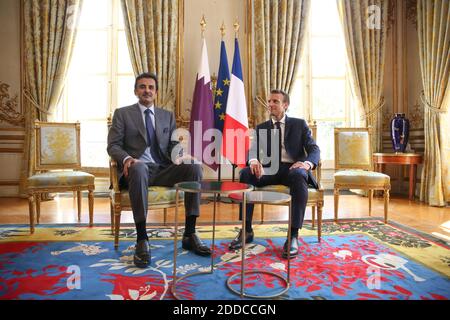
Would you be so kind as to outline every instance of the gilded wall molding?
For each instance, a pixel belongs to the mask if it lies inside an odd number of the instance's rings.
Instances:
[[[423,128],[424,126],[424,109],[422,105],[416,100],[415,104],[411,107],[410,106],[409,115],[410,127],[413,128]]]
[[[10,97],[9,90],[10,85],[6,84],[7,83],[0,82],[0,122],[4,121],[10,124],[23,127],[25,123],[24,120],[24,116],[17,111],[18,103],[18,97],[17,93],[14,97]]]

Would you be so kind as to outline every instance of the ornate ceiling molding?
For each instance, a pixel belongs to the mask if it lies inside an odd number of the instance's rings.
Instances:
[[[17,112],[18,100],[18,94],[11,98],[9,92],[9,85],[0,81],[0,122],[4,121],[13,125],[19,126],[23,127],[25,123],[23,115]]]

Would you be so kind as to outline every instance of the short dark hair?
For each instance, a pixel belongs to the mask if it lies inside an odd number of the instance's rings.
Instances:
[[[283,102],[286,102],[289,106],[290,102],[290,99],[289,94],[282,90],[278,89],[275,89],[271,90],[271,93],[274,94],[279,94],[283,95]]]
[[[156,92],[158,89],[158,82],[156,74],[152,73],[146,73],[148,72],[140,74],[136,77],[135,82],[134,88],[137,89],[137,82],[141,79],[147,78],[152,79],[155,81]]]

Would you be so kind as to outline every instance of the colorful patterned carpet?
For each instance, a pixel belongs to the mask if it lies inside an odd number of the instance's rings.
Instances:
[[[114,250],[110,227],[97,225],[93,228],[70,225],[40,225],[31,237],[27,225],[1,225],[0,230],[0,299],[81,299],[95,300],[124,299],[129,300],[174,299],[170,289],[173,269],[173,228],[152,227],[147,230],[151,237],[152,257],[151,267],[146,269],[135,268],[132,261],[135,235],[133,225],[122,226],[119,250]],[[450,298],[450,256],[449,245],[441,240],[394,223],[386,225],[376,219],[343,221],[339,224],[324,221],[322,242],[318,244],[316,232],[308,224],[300,231],[299,256],[291,262],[291,289],[276,299],[290,300],[305,299],[336,299],[359,300],[376,299],[391,300],[396,299],[433,300]],[[177,292],[181,298],[198,300],[241,299],[226,287],[226,281],[231,274],[240,271],[240,252],[229,252],[227,245],[239,228],[235,225],[216,226],[215,257],[216,268],[213,274],[192,276],[179,282]],[[262,269],[284,275],[287,267],[286,260],[281,258],[281,249],[285,239],[286,224],[255,225],[255,241],[247,247],[246,270]],[[269,295],[279,291],[283,287],[279,279],[266,274],[251,274],[246,276],[246,292],[252,294]],[[194,255],[182,249],[179,241],[177,261],[177,276],[210,269],[211,259]],[[206,243],[211,244],[212,228],[204,225],[197,230]],[[233,287],[239,290],[240,280],[232,282]]]

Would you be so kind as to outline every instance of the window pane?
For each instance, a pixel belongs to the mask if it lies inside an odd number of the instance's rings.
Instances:
[[[304,96],[305,94],[304,90],[305,90],[304,78],[302,77],[297,79],[294,85],[292,92],[290,96],[290,105],[287,111],[288,116],[295,117],[297,117],[305,119],[306,115],[306,109]]]
[[[316,143],[317,143],[320,149],[321,153],[321,160],[334,160],[334,127],[345,127],[345,121],[317,121],[317,139]]]
[[[117,6],[119,7],[118,14],[118,28],[121,29],[125,29],[124,19],[122,5]]]
[[[72,76],[68,82],[68,119],[72,121],[88,119],[106,119],[108,107],[108,82],[106,76],[84,76],[78,77]]]
[[[345,97],[346,91],[345,84],[345,80],[314,79],[313,78],[312,101],[312,109],[313,119],[322,119],[345,118]]]
[[[119,76],[118,79],[118,92],[117,96],[118,102],[117,108],[130,105],[138,102],[136,101],[138,100],[134,94],[134,84],[135,80],[134,76]]]
[[[81,160],[82,166],[95,167],[108,167],[108,155],[106,150],[107,144],[107,125],[106,120],[102,121],[82,121],[81,124],[80,137],[82,142],[81,145]]]
[[[346,67],[345,45],[343,39],[338,37],[317,37],[315,38],[311,38],[311,50],[312,72],[313,77],[322,77],[326,76],[335,77],[345,77]]]
[[[336,35],[342,32],[336,0],[312,0],[311,3],[311,35]]]
[[[121,74],[133,74],[133,71],[129,53],[128,46],[125,33],[124,31],[119,31],[118,36],[118,72]]]
[[[79,28],[106,28],[108,25],[108,10],[109,8],[108,3],[112,1],[108,0],[84,0],[82,6],[81,14],[79,24]]]
[[[108,41],[107,31],[78,31],[77,38],[71,63],[71,71],[79,74],[88,73],[92,74],[99,73],[107,73],[108,55],[108,48],[107,39]]]

